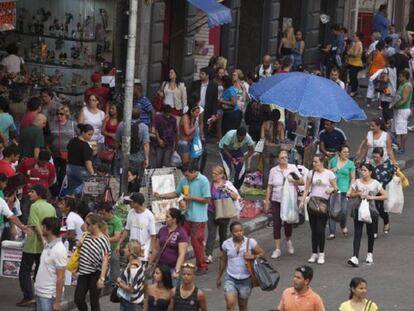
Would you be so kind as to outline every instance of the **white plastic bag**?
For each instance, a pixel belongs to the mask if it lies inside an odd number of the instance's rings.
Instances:
[[[256,144],[255,149],[254,151],[258,153],[263,153],[264,147],[264,139],[260,139]]]
[[[358,212],[358,221],[359,221],[371,224],[372,222],[371,214],[370,211],[369,206],[369,202],[365,199],[363,199],[359,207]]]
[[[391,181],[390,181],[386,187],[387,197],[384,208],[386,212],[401,214],[403,209],[404,203],[404,198],[403,189],[402,185],[401,178],[395,175]]]
[[[283,188],[282,193],[282,198],[280,214],[281,220],[287,223],[292,224],[299,222],[299,213],[297,205],[297,193],[295,188],[288,180],[286,177]]]
[[[182,163],[181,157],[180,156],[177,151],[174,151],[171,157],[171,166],[175,167],[179,167]]]

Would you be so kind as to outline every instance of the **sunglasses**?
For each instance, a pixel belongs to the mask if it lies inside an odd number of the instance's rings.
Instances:
[[[191,263],[187,262],[183,264],[182,267],[182,268],[186,268],[195,269],[195,265]]]

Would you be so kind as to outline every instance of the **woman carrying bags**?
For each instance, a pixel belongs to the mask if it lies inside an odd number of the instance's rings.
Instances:
[[[368,200],[369,202],[373,204],[375,200],[379,200],[383,201],[387,199],[387,195],[380,183],[375,178],[374,167],[370,164],[362,164],[360,171],[361,178],[357,179],[352,185],[350,195],[351,198],[359,198]],[[359,220],[358,211],[359,211],[359,207],[354,210],[354,231],[353,252],[353,256],[348,260],[348,264],[354,267],[359,267],[359,252],[364,222]],[[366,259],[366,263],[371,264],[373,263],[374,233],[374,224],[378,215],[376,210],[370,206],[370,212],[372,220],[372,223],[366,223],[368,242],[368,251]]]
[[[246,266],[246,261],[253,260],[258,257],[264,257],[265,253],[255,239],[249,238],[244,236],[244,232],[243,225],[239,222],[235,221],[230,224],[230,229],[231,237],[222,243],[222,253],[216,282],[217,288],[220,288],[222,284],[222,276],[225,271],[224,285],[223,286],[227,308],[227,310],[235,310],[237,302],[240,310],[244,311],[248,310],[248,300],[251,293],[252,287],[251,275]]]
[[[271,207],[273,223],[273,236],[275,244],[275,249],[270,257],[276,259],[281,256],[281,251],[280,247],[281,241],[281,235],[282,221],[280,215],[282,196],[284,184],[286,179],[294,186],[304,185],[304,181],[296,166],[288,163],[288,151],[284,150],[281,150],[278,155],[278,160],[279,164],[271,169],[269,175],[269,180],[267,188],[267,193],[264,201],[266,213],[270,206]],[[291,240],[292,232],[292,224],[283,223],[285,234],[286,242],[289,254],[294,254],[294,248]]]
[[[213,167],[212,173],[211,194],[211,200],[208,206],[208,235],[206,245],[206,258],[207,263],[213,263],[213,256],[214,245],[216,238],[217,229],[218,227],[219,235],[220,247],[227,238],[228,225],[230,221],[231,217],[217,218],[216,207],[217,204],[222,204],[221,207],[227,208],[223,201],[229,202],[234,205],[228,211],[236,216],[236,212],[235,203],[241,198],[237,190],[231,182],[227,179],[224,168],[220,164]]]
[[[355,164],[349,158],[350,151],[348,146],[344,145],[340,147],[338,155],[332,158],[329,162],[329,168],[334,172],[336,177],[336,181],[341,197],[341,209],[339,219],[340,226],[344,237],[347,237],[348,233],[347,225],[347,203],[346,196],[350,189],[350,187],[353,183],[355,179]],[[336,220],[331,218],[329,220],[329,235],[327,239],[330,240],[335,238],[336,226]]]
[[[124,254],[128,261],[128,265],[118,278],[116,284],[118,288],[117,293],[120,300],[120,311],[141,311],[144,303],[144,268],[142,263],[139,258],[141,255],[141,244],[136,240],[130,240],[124,250]]]
[[[324,251],[325,243],[325,229],[328,218],[329,202],[329,198],[331,193],[337,190],[336,178],[333,172],[324,167],[324,156],[321,154],[316,154],[313,158],[313,169],[308,174],[304,193],[299,206],[300,208],[304,208],[306,199],[309,194],[309,200],[307,206],[309,217],[309,223],[311,228],[312,242],[312,254],[308,261],[310,263],[325,264],[325,255]]]
[[[373,161],[375,166],[374,171],[378,181],[382,184],[384,190],[388,184],[392,179],[395,173],[395,167],[389,159],[384,160],[383,158],[384,152],[382,148],[375,147],[372,153]],[[376,200],[375,204],[380,217],[383,219],[384,225],[383,230],[384,234],[388,234],[390,229],[389,218],[389,214],[384,209],[384,201],[380,201]],[[378,220],[374,225],[374,238],[377,238],[378,230]]]
[[[88,233],[81,239],[79,262],[79,266],[77,283],[74,295],[74,301],[79,311],[87,311],[88,307],[86,301],[86,296],[89,291],[91,310],[100,310],[99,300],[101,289],[104,288],[104,283],[108,269],[110,253],[110,243],[107,234],[107,226],[104,220],[97,214],[92,213],[87,216],[85,221]]]

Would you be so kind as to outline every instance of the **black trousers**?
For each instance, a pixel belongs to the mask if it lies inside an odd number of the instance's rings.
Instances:
[[[360,246],[364,224],[366,224],[366,227],[368,239],[368,253],[372,253],[373,251],[375,238],[374,240],[374,226],[375,218],[377,222],[378,220],[378,216],[373,219],[373,223],[371,224],[366,223],[359,221],[358,220],[358,215],[356,211],[354,218],[354,231],[353,252],[353,256],[357,257],[358,258],[359,256]]]
[[[391,119],[393,119],[393,111],[390,107],[390,102],[382,101],[381,100],[382,114],[383,118],[385,123],[388,124]]]
[[[23,252],[20,266],[19,275],[19,279],[20,287],[23,293],[24,300],[30,300],[34,298],[32,281],[31,276],[33,264],[35,264],[35,268],[34,272],[33,281],[34,283],[37,273],[40,262],[40,258],[41,254],[35,254]]]
[[[91,307],[91,311],[100,311],[100,306],[99,302],[100,294],[101,290],[97,288],[97,283],[99,279],[101,271],[97,271],[93,273],[85,275],[79,275],[77,280],[77,284],[74,295],[74,301],[79,311],[88,311],[88,307],[85,300],[87,292],[89,291],[90,303]]]
[[[358,72],[363,68],[350,65],[348,65],[349,73],[349,77],[351,89],[351,92],[357,92],[358,90],[359,83],[358,80]]]
[[[389,223],[389,213],[384,211],[384,201],[375,201],[375,205],[380,217],[383,219],[384,225],[388,225]],[[373,218],[374,229],[374,233],[377,234],[378,232],[378,228],[379,218],[377,217],[376,216],[374,220]]]
[[[205,252],[207,256],[212,255],[213,253],[217,232],[217,228],[218,228],[219,234],[219,242],[220,250],[223,243],[227,238],[228,230],[228,226],[230,221],[231,220],[227,218],[219,219],[215,220],[215,213],[209,212],[208,213],[208,223],[207,221],[208,234],[205,248]]]
[[[325,242],[325,230],[328,218],[328,216],[326,215],[317,215],[310,213],[309,214],[309,222],[311,230],[312,248],[312,253],[318,253],[318,250],[321,254],[322,253],[324,252]]]

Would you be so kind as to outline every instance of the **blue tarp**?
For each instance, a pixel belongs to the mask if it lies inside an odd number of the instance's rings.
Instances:
[[[231,10],[222,4],[218,3],[214,0],[186,0],[190,3],[208,15],[208,26],[211,28],[232,22]]]

